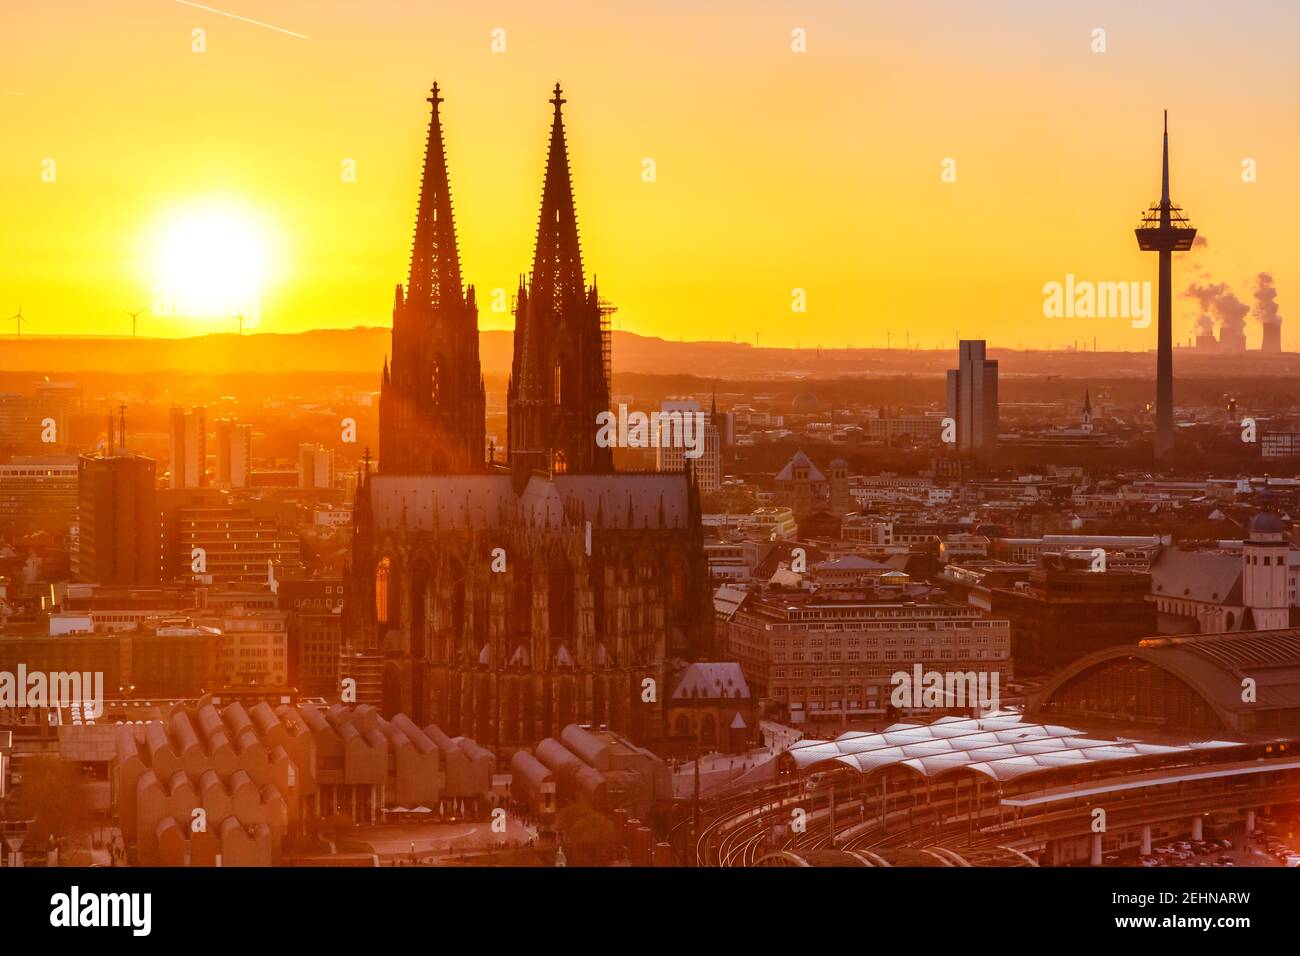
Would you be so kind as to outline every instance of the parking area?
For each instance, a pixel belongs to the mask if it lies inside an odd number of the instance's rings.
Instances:
[[[1228,835],[1200,840],[1169,840],[1153,845],[1151,855],[1142,855],[1133,849],[1109,853],[1104,858],[1105,865],[1115,866],[1166,867],[1285,867],[1300,866],[1300,853],[1295,847],[1300,843],[1294,822],[1282,819],[1261,819],[1254,834],[1247,836],[1243,830]]]

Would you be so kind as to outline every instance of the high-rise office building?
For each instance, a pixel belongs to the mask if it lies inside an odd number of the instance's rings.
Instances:
[[[683,472],[689,459],[700,490],[707,493],[717,491],[721,484],[721,438],[719,430],[704,414],[698,401],[662,401],[656,449],[656,470],[662,472]],[[686,457],[689,450],[694,457]]]
[[[303,443],[298,446],[298,487],[305,489],[325,489],[333,487],[334,471],[334,461],[333,450],[325,448],[317,444]]]
[[[8,464],[0,465],[0,536],[38,531],[65,531],[75,523],[78,504],[78,460],[76,456],[47,455],[43,456],[14,456]]]
[[[252,425],[242,424],[232,419],[220,419],[215,425],[216,449],[216,481],[219,486],[229,488],[242,488],[248,486],[252,467],[251,445]]]
[[[174,405],[170,411],[169,448],[170,488],[192,488],[203,487],[208,485],[206,467],[206,409],[199,405],[189,411]]]
[[[0,393],[0,454],[47,454],[71,443],[68,428],[68,412],[81,404],[81,388],[73,383],[61,382],[43,382],[36,385],[33,395]]]
[[[299,538],[292,529],[279,525],[273,504],[255,501],[235,502],[225,493],[211,489],[202,491],[181,492],[167,491],[161,495],[163,572],[166,580],[198,581],[220,585],[230,582],[258,584],[266,580],[268,565],[295,565],[300,561],[301,549]]]
[[[79,526],[76,575],[79,580],[108,585],[142,585],[159,582],[161,547],[160,522],[155,479],[156,465],[153,459],[127,453],[109,456],[84,456],[79,459]]]
[[[959,366],[947,372],[948,415],[956,422],[956,445],[959,452],[978,454],[996,448],[998,429],[998,362],[985,359],[986,345],[983,340],[962,340],[959,344]]]

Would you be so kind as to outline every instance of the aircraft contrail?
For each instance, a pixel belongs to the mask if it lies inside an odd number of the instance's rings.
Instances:
[[[309,39],[308,36],[261,21],[242,16],[189,0],[175,0],[175,2],[265,28],[303,39]]]

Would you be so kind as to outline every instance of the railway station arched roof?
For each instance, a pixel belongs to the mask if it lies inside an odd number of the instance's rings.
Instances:
[[[1230,740],[1148,740],[1092,734],[1066,725],[1029,722],[1019,712],[999,711],[977,718],[942,717],[930,723],[897,723],[879,732],[848,732],[832,740],[805,740],[792,745],[782,758],[802,772],[844,766],[866,775],[890,768],[905,768],[931,779],[956,771],[975,772],[1000,783],[1048,770],[1084,766],[1089,764],[1237,746],[1242,742]]]
[[[1300,628],[1144,639],[1136,645],[1119,645],[1089,654],[1051,677],[1030,701],[1029,713],[1040,719],[1069,719],[1074,713],[1121,722],[1139,717],[1150,726],[1189,729],[1214,729],[1236,734],[1300,732]],[[1178,691],[1185,687],[1187,700],[1178,701]]]

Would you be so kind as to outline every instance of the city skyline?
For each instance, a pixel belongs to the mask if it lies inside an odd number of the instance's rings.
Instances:
[[[573,900],[613,904],[624,933],[640,900],[617,879],[624,869],[864,868],[884,925],[919,926],[902,899],[962,925],[1001,911],[1022,943],[1093,927],[1248,928],[1272,921],[1279,870],[1300,867],[1300,356],[1286,316],[1300,261],[1284,232],[1300,157],[1290,102],[1300,15],[1256,0],[1228,16],[1206,4],[860,4],[518,3],[487,9],[340,0],[15,0],[0,19],[21,50],[0,60],[0,260],[0,870],[14,922],[192,936],[195,915],[239,898],[267,902],[275,933],[340,940],[356,922],[369,944],[462,893],[467,871],[590,869],[602,890],[552,893],[542,873],[521,876],[522,899],[531,942],[566,921],[604,938]],[[312,914],[322,894],[348,902],[346,918]],[[284,870],[264,892],[254,870]]]
[[[273,11],[229,8],[276,30],[181,3],[151,7],[131,36],[92,37],[102,12],[67,2],[76,24],[63,56],[32,63],[21,50],[0,79],[0,107],[15,135],[0,147],[0,181],[12,199],[11,227],[0,241],[0,313],[23,312],[23,335],[130,334],[130,312],[141,308],[139,335],[178,336],[237,329],[235,314],[184,319],[150,314],[165,277],[210,295],[212,276],[193,266],[214,243],[228,270],[256,285],[259,313],[246,332],[387,325],[391,285],[410,246],[409,207],[418,190],[423,90],[440,80],[449,167],[455,172],[464,280],[479,290],[481,329],[510,329],[510,310],[493,311],[492,291],[512,292],[531,254],[537,194],[534,169],[545,153],[548,91],[558,78],[566,86],[570,148],[589,269],[618,308],[617,327],[647,335],[825,348],[908,341],[931,348],[977,334],[996,347],[1056,347],[1074,340],[1139,351],[1154,347],[1154,331],[1111,319],[1044,319],[1043,286],[1071,274],[1099,282],[1146,281],[1150,271],[1124,235],[1156,185],[1156,121],[1166,107],[1178,142],[1175,199],[1194,207],[1208,245],[1185,256],[1174,305],[1174,341],[1188,341],[1200,310],[1183,285],[1228,282],[1238,301],[1250,306],[1258,273],[1273,276],[1284,313],[1290,278],[1300,273],[1277,219],[1299,150],[1267,115],[1285,117],[1282,30],[1255,36],[1249,14],[1227,30],[1205,10],[1187,10],[1178,54],[1156,45],[1161,24],[1153,12],[1106,6],[988,16],[943,3],[873,16],[834,4],[741,17],[726,6],[654,17],[620,8],[589,25],[509,7],[494,20],[451,12],[425,13],[401,31],[386,30],[396,6],[358,17],[341,8],[281,3]],[[1245,105],[1207,74],[1162,78],[1173,59],[1247,42],[1252,44],[1241,82],[1253,91]],[[18,33],[37,41],[55,27],[42,6],[7,13]],[[369,60],[378,46],[392,62],[379,71],[337,73],[338,58]],[[593,33],[628,66],[611,81],[606,59],[579,41]],[[169,70],[173,85],[146,85],[149,70],[121,66],[122,55]],[[846,84],[869,92],[861,116],[836,98]],[[1032,91],[1022,80],[1051,58],[1054,82]],[[655,68],[667,52],[691,65],[680,76]],[[998,126],[982,124],[982,102],[1002,101]],[[937,15],[954,30],[921,32],[916,24]],[[790,321],[794,290],[803,290],[807,311]],[[1247,319],[1248,347],[1258,348],[1259,322]],[[1256,182],[1243,182],[1244,160],[1255,162]],[[857,56],[865,39],[879,57]]]

